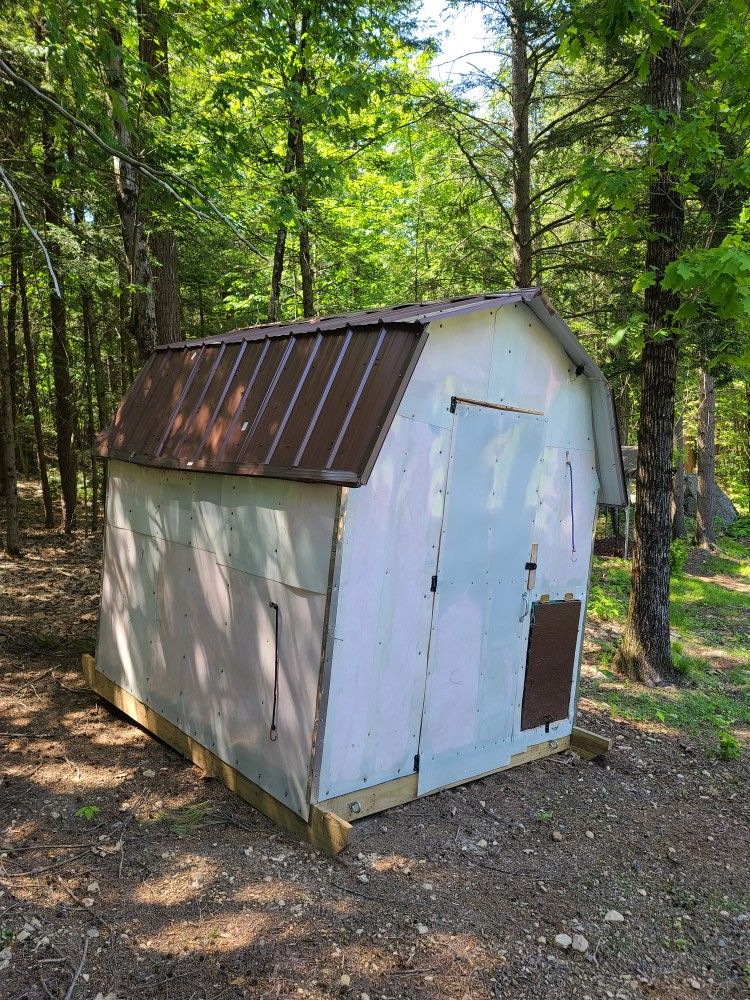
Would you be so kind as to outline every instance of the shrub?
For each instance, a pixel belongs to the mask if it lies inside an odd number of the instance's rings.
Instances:
[[[718,742],[718,758],[725,761],[730,761],[739,759],[742,754],[742,746],[739,740],[729,731],[723,731],[719,733]]]
[[[733,538],[743,538],[750,537],[750,514],[739,515],[736,520],[726,529],[726,534]]]
[[[678,538],[672,541],[670,545],[670,553],[669,558],[671,575],[676,575],[683,571],[689,552],[689,546],[685,540]]]

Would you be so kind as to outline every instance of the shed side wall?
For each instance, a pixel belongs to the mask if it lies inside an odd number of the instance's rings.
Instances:
[[[598,482],[592,424],[591,383],[575,376],[573,364],[535,315],[520,304],[431,323],[424,350],[367,486],[350,492],[343,543],[342,570],[319,787],[320,800],[395,778],[412,770],[418,750],[432,605],[430,582],[438,567],[438,547],[450,441],[454,420],[449,404],[452,396],[543,412],[547,418],[534,537],[539,549],[535,589],[529,598],[564,599],[568,592],[585,601]],[[543,730],[520,731],[520,711],[525,663],[519,662],[513,686],[516,707],[511,755],[550,737]],[[568,456],[574,471],[573,508],[577,551],[572,553]],[[574,693],[567,719],[550,728],[560,738],[572,731]]]
[[[97,664],[103,673],[307,819],[307,786],[315,713],[336,494],[332,486],[159,470],[111,461]],[[279,655],[278,740],[269,740],[274,684],[275,620],[270,601],[279,605],[280,630]]]

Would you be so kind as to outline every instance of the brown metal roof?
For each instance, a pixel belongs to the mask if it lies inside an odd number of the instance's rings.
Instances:
[[[521,289],[421,303],[412,303],[284,324],[268,324],[207,338],[157,347],[108,427],[98,436],[93,454],[151,466],[357,485],[366,482],[421,352],[427,333],[427,324],[446,316],[493,306],[527,302],[551,317],[555,315],[539,289]]]
[[[93,454],[152,466],[358,485],[366,481],[426,339],[426,326],[421,322],[339,326],[329,331],[318,328],[256,330],[156,349],[109,426],[97,439]]]
[[[290,323],[271,323],[240,329],[198,341],[194,340],[157,347],[157,352],[183,347],[191,347],[198,343],[230,343],[243,340],[321,332],[325,333],[343,329],[380,325],[388,326],[405,322],[424,322],[437,319],[442,315],[452,315],[498,304],[507,305],[544,298],[541,288],[533,288],[479,294],[425,302],[406,303],[393,306],[307,319],[300,319]],[[547,302],[547,308],[554,313],[553,309]]]

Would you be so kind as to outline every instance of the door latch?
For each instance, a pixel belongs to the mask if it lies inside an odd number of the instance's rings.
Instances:
[[[528,598],[527,592],[524,591],[522,594],[522,600],[523,606],[522,613],[519,618],[519,622],[523,622],[525,618],[529,614],[531,607],[530,602]]]

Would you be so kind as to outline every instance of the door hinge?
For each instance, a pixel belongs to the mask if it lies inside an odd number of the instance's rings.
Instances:
[[[437,589],[437,582],[438,578],[437,575],[433,575],[431,579],[431,583],[430,590],[431,592],[435,593]]]
[[[414,755],[414,772],[418,772],[419,771],[420,761],[420,754],[418,753]]]

